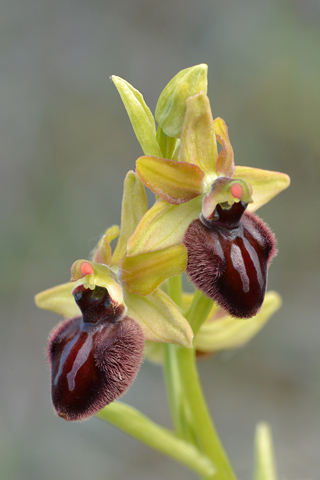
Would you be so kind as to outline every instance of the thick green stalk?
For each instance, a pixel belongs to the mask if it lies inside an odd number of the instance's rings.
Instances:
[[[182,396],[181,385],[177,360],[176,355],[175,346],[170,344],[164,344],[164,369],[168,400],[174,429],[177,435],[183,438],[185,437],[185,429],[183,425],[184,423],[181,414],[183,410],[182,403]]]
[[[213,477],[217,480],[235,480],[236,477],[225,453],[217,433],[213,424],[205,401],[203,395],[197,371],[194,351],[180,346],[177,350],[177,356],[179,364],[180,377],[183,387],[183,392],[187,399],[193,419],[193,423],[195,426],[199,447],[203,453],[211,459],[216,469],[216,475]]]
[[[153,422],[134,408],[120,402],[113,402],[101,410],[96,416],[112,425],[145,444],[155,449],[181,463],[193,471],[204,480],[214,480],[216,478],[214,467],[211,461],[193,445],[179,438],[170,431],[160,426]]]
[[[217,470],[216,478],[220,480],[235,480],[236,478],[231,466],[225,453],[213,423],[205,400],[203,394],[196,366],[196,361],[195,350],[179,347],[177,350],[177,357],[182,387],[184,394],[187,399],[190,410],[192,414],[192,422],[195,427],[195,432],[197,436],[199,448],[212,460]],[[196,292],[193,300],[186,314],[186,317],[192,327],[195,335],[207,317],[212,307],[212,301],[210,300],[200,292]]]
[[[216,474],[214,478],[218,480],[236,480],[235,475],[222,446],[212,421],[204,398],[197,371],[195,353],[194,349],[189,349],[172,345],[166,345],[170,350],[170,357],[167,356],[165,370],[168,388],[168,396],[171,403],[171,411],[173,415],[173,422],[179,432],[188,440],[193,439],[203,453],[211,459],[216,468]],[[212,307],[212,302],[200,292],[196,292],[186,316],[195,333],[197,332],[206,318]],[[180,276],[169,279],[169,288],[168,293],[175,302],[181,307],[182,301],[181,280]],[[170,368],[174,368],[174,373]]]
[[[192,425],[190,425],[188,411],[188,407],[184,393],[182,388],[177,357],[177,349],[176,345],[168,344],[164,344],[164,369],[167,392],[173,426],[177,435],[186,440],[195,443]],[[177,276],[169,279],[167,292],[179,307],[181,307],[182,301],[182,292],[181,277]]]

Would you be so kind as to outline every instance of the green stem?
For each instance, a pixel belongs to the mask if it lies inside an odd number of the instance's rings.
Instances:
[[[203,394],[196,366],[195,350],[187,349],[183,347],[178,347],[176,352],[179,369],[180,380],[184,396],[187,400],[192,417],[192,423],[195,427],[199,447],[203,453],[212,460],[217,470],[216,478],[220,480],[235,480],[236,478],[219,438],[213,423],[206,403]],[[201,325],[205,320],[212,307],[212,302],[200,292],[196,292],[186,316],[195,333],[198,331]]]
[[[108,422],[117,428],[147,445],[183,464],[192,470],[204,480],[215,480],[215,470],[211,461],[204,455],[193,445],[177,437],[170,431],[160,426],[153,422],[134,408],[120,402],[113,402],[101,410],[96,416],[101,419]]]
[[[206,403],[204,399],[200,383],[196,366],[194,350],[187,349],[180,346],[177,350],[178,359],[180,370],[180,375],[184,393],[187,399],[193,418],[193,423],[196,427],[196,432],[201,450],[207,457],[211,459],[216,468],[217,472],[214,478],[218,480],[235,480],[236,477],[228,460],[211,419]]]
[[[184,437],[184,431],[183,422],[181,416],[182,407],[181,403],[182,399],[181,384],[179,374],[179,372],[174,345],[168,344],[164,344],[164,369],[167,392],[168,399],[171,415],[173,425],[175,431],[180,437]]]
[[[195,350],[173,345],[165,345],[165,370],[168,395],[173,422],[176,432],[189,441],[193,441],[207,457],[211,459],[216,469],[215,480],[236,480],[235,475],[222,446],[210,416],[202,391],[196,366]],[[207,317],[212,307],[212,302],[200,292],[196,292],[186,316],[195,334]],[[182,303],[181,276],[170,278],[168,284],[168,293],[181,309]]]
[[[179,308],[182,308],[182,286],[181,275],[180,275],[173,277],[169,278],[168,283],[168,294],[176,304]]]
[[[168,344],[164,344],[164,369],[167,392],[173,426],[175,431],[178,436],[190,442],[195,443],[195,440],[192,426],[189,424],[186,400],[182,388],[176,350],[176,345]],[[182,304],[182,292],[181,277],[177,276],[169,279],[167,292],[180,308]]]

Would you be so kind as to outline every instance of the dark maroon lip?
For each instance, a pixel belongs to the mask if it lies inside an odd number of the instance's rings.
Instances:
[[[109,403],[122,395],[129,387],[133,381],[142,363],[144,346],[144,337],[142,329],[135,321],[124,315],[125,305],[115,305],[110,298],[107,289],[103,287],[96,287],[92,290],[87,289],[80,285],[74,289],[73,295],[83,315],[67,320],[55,328],[50,335],[48,345],[48,358],[51,365],[51,371],[52,383],[51,387],[53,404],[58,415],[67,420],[82,420],[92,415]]]
[[[193,221],[185,234],[184,243],[188,251],[188,262],[186,271],[193,284],[233,316],[241,318],[249,318],[257,314],[261,307],[264,299],[266,289],[268,268],[271,260],[276,254],[275,237],[264,222],[255,215],[245,211],[247,206],[242,202],[237,202],[227,209],[218,204],[211,220],[202,216],[200,220]]]

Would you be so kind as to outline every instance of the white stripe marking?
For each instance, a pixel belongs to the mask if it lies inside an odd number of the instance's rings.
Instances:
[[[230,255],[232,263],[234,267],[238,272],[240,276],[242,283],[244,293],[248,293],[250,288],[250,284],[249,277],[248,277],[245,265],[240,247],[232,243]]]

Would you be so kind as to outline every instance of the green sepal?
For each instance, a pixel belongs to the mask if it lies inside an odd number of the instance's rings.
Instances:
[[[252,211],[256,210],[268,202],[282,191],[289,187],[290,183],[290,178],[287,174],[279,172],[265,170],[256,168],[240,166],[236,166],[234,176],[247,181],[251,185],[253,193],[253,202],[248,206],[248,210]]]
[[[202,196],[199,196],[186,203],[179,205],[173,205],[159,198],[155,203],[146,213],[142,218],[134,232],[130,238],[127,245],[127,255],[131,256],[163,249],[174,245],[181,244],[183,240],[186,231],[191,222],[199,216],[201,209]]]
[[[127,307],[127,315],[141,325],[144,332],[145,339],[154,342],[179,344],[188,348],[192,348],[193,332],[188,322],[171,298],[160,289],[147,296],[139,296],[124,290],[124,300]]]
[[[74,282],[68,282],[43,291],[39,293],[35,296],[35,303],[37,307],[42,309],[51,311],[66,318],[72,318],[77,316],[81,316],[81,312],[74,299],[72,292],[75,287]]]
[[[179,154],[179,160],[185,162],[197,165],[204,173],[207,185],[211,185],[214,180],[217,176],[215,170],[216,162],[218,157],[218,153],[214,126],[214,122],[212,116],[209,98],[202,92],[187,99],[187,106],[181,134],[181,144]]]
[[[150,155],[161,156],[161,151],[156,138],[155,122],[152,114],[148,106],[147,106],[141,93],[126,81],[118,76],[114,75],[111,77],[120,95],[125,107],[137,138],[145,155]]]
[[[207,319],[200,329],[195,338],[194,342],[195,348],[203,352],[217,352],[222,350],[238,348],[242,346],[253,338],[263,327],[272,316],[280,307],[282,302],[280,296],[275,292],[271,291],[266,294],[263,305],[259,313],[250,319],[241,319],[232,317],[228,315],[223,315],[222,310],[218,306],[214,305],[212,310]]]
[[[124,183],[123,191],[121,215],[121,226],[120,233],[116,247],[112,257],[112,264],[119,264],[121,259],[123,258],[126,252],[127,245],[127,241],[134,231],[139,222],[148,209],[147,200],[145,189],[143,184],[136,173],[132,171],[129,171],[126,176]]]
[[[185,203],[203,193],[203,181],[204,175],[202,171],[198,166],[185,162],[160,158],[143,156],[136,161],[136,170],[143,183],[154,193],[170,203],[177,204]]]
[[[187,251],[184,245],[176,245],[165,249],[130,257],[126,256],[121,260],[121,281],[129,291],[138,295],[147,295],[151,293],[166,279],[180,274],[185,270],[187,263]]]
[[[155,114],[156,120],[164,132],[170,137],[179,137],[181,132],[184,117],[186,110],[186,102],[187,98],[200,92],[207,93],[207,70],[208,68],[206,64],[200,64],[181,71],[176,75],[172,79],[167,85],[162,92],[157,103]]]

